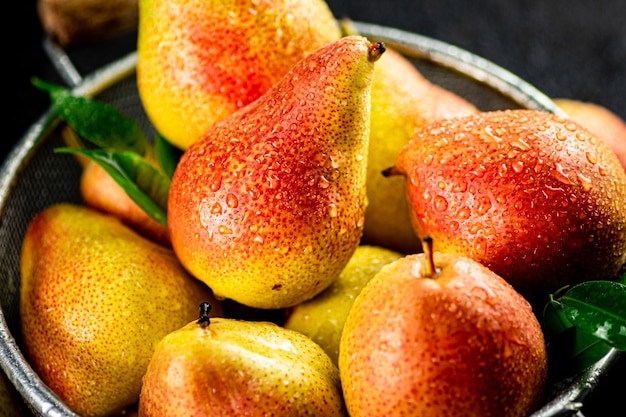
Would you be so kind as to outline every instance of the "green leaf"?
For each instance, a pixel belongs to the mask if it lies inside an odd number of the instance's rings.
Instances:
[[[65,87],[55,84],[47,82],[36,77],[31,78],[31,83],[36,87],[41,90],[51,93],[55,91],[66,90],[67,90]]]
[[[124,116],[116,107],[85,97],[74,95],[67,89],[35,79],[33,83],[39,88],[49,92],[53,108],[58,116],[67,123],[80,135],[101,148],[113,151],[132,151],[143,156],[150,145],[145,133],[136,121]]]
[[[157,132],[154,142],[154,150],[156,159],[159,166],[166,176],[167,175],[171,180],[182,153],[179,149],[174,146],[161,135]]]
[[[558,379],[572,376],[580,373],[598,361],[610,351],[611,347],[596,336],[577,329],[568,319],[563,311],[561,304],[557,300],[553,300],[546,305],[544,311],[543,324],[547,342],[551,375]]]
[[[111,152],[99,149],[95,150],[67,148],[57,148],[56,152],[78,154],[86,156],[100,165],[126,192],[132,200],[136,203],[152,218],[163,225],[167,225],[167,203],[170,181],[166,176],[140,156],[133,152]]]
[[[543,317],[543,324],[548,344],[553,339],[564,333],[569,329],[573,328],[573,324],[569,321],[565,315],[559,302],[553,299],[544,306]]]
[[[626,350],[626,285],[618,282],[597,280],[585,282],[577,285],[568,290],[559,300],[562,306],[564,314],[571,323],[578,328],[601,339],[610,345],[620,350]]]

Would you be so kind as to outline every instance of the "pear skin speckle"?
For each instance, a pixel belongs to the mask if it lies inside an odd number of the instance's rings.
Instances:
[[[197,306],[202,301],[209,301],[214,307],[213,313],[220,314],[221,308],[207,287],[189,275],[179,263],[172,250],[145,239],[115,218],[83,206],[60,204],[44,209],[31,222],[24,238],[21,257],[21,294],[20,298],[22,341],[25,355],[39,376],[68,406],[81,415],[88,416],[111,415],[138,402],[142,378],[147,368],[155,345],[164,335],[185,325],[197,315]]]
[[[209,126],[260,97],[302,58],[328,43],[338,40],[342,36],[339,27],[327,4],[321,0],[296,1],[292,0],[247,0],[234,2],[201,0],[173,1],[142,0],[139,5],[137,81],[141,99],[146,111],[157,130],[178,147],[185,149],[199,137]]]
[[[563,110],[575,121],[582,126],[586,128],[603,140],[614,152],[617,156],[623,168],[626,170],[626,121],[611,110],[599,104],[591,102],[564,98],[555,98],[554,103]]]
[[[350,260],[337,279],[326,289],[312,299],[304,302],[294,307],[285,322],[284,327],[298,331],[308,336],[321,346],[337,365],[338,359],[341,334],[349,311],[359,293],[369,280],[385,265],[402,257],[400,253],[381,247],[365,245],[360,245],[355,251]]]
[[[535,302],[545,302],[548,293],[567,285],[594,279],[614,279],[626,260],[626,175],[616,156],[605,143],[571,120],[537,110],[508,110],[480,113],[462,118],[455,118],[431,124],[419,131],[399,155],[396,169],[406,174],[413,223],[420,236],[433,235],[436,250],[463,254],[479,261],[504,278],[525,296]]]
[[[145,377],[139,404],[139,417],[159,417],[176,416],[184,409],[186,415],[203,416],[278,416],[291,417],[310,416],[347,417],[342,395],[338,369],[322,349],[309,338],[299,333],[268,322],[238,320],[223,318],[214,318],[205,326],[192,322],[183,328],[168,335],[158,344]]]
[[[293,306],[319,293],[336,279],[358,245],[362,232],[366,201],[365,190],[366,162],[369,136],[370,94],[374,64],[369,58],[372,45],[363,37],[351,36],[327,45],[301,61],[263,97],[213,126],[185,152],[173,177],[169,196],[168,221],[173,248],[187,269],[210,287],[218,295],[252,307],[273,309]]]
[[[409,255],[384,267],[366,286],[357,298],[347,318],[340,344],[339,369],[346,404],[351,417],[379,416],[468,417],[525,417],[540,405],[545,391],[547,374],[547,352],[541,327],[529,303],[506,282],[476,261],[453,254],[433,253],[438,276],[433,278],[427,277],[428,261],[425,254]]]

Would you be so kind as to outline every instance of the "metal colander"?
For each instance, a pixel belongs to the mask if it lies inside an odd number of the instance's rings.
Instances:
[[[59,202],[82,202],[79,190],[80,166],[71,155],[54,153],[54,148],[63,146],[58,122],[50,110],[36,122],[8,156],[0,172],[0,289],[0,364],[35,416],[76,416],[64,403],[41,382],[21,353],[19,300],[20,274],[19,266],[22,238],[31,219],[42,209]],[[511,108],[528,108],[559,112],[550,99],[530,85],[507,71],[473,54],[448,44],[426,37],[386,27],[359,22],[355,22],[356,29],[373,40],[382,40],[390,47],[400,51],[411,60],[425,77],[465,98],[484,111]],[[147,118],[139,98],[135,77],[136,54],[132,53],[84,78],[74,90],[75,94],[82,94],[116,106],[122,113],[138,121],[150,137],[154,137],[154,130]],[[531,417],[565,416],[581,416],[581,402],[595,387],[620,353],[612,350],[605,358],[583,374],[573,379],[553,383],[550,389],[548,403]]]

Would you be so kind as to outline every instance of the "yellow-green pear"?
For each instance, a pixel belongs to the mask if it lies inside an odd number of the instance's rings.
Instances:
[[[381,247],[362,245],[357,248],[347,265],[332,285],[312,299],[304,302],[293,308],[284,326],[290,329],[298,331],[310,337],[323,348],[337,365],[340,339],[345,321],[357,295],[372,277],[384,266],[402,257],[400,253]]]
[[[426,79],[408,59],[393,49],[388,48],[375,67],[371,96],[371,119],[367,174],[367,192],[368,204],[365,215],[363,243],[385,247],[404,253],[416,253],[421,251],[420,241],[411,225],[410,210],[406,195],[406,187],[401,178],[385,178],[380,172],[394,164],[400,151],[421,127],[436,120],[452,117],[469,115],[478,111],[474,105],[456,94]]]
[[[155,345],[162,337],[197,317],[197,304],[208,299],[216,306],[215,314],[220,314],[220,307],[206,286],[189,275],[182,267],[172,251],[141,236],[114,217],[84,206],[63,203],[51,206],[38,213],[30,223],[24,237],[21,255],[21,324],[24,353],[37,374],[69,407],[85,417],[107,416],[120,411],[137,402],[141,388],[141,379],[146,370]]]
[[[256,101],[215,124],[183,154],[172,179],[168,203],[168,222],[173,249],[183,264],[191,273],[211,287],[215,294],[254,308],[276,309],[294,306],[318,294],[335,280],[358,246],[362,234],[366,201],[366,174],[370,113],[370,92],[375,63],[384,52],[384,45],[358,36],[349,36],[326,45],[303,59],[280,81]]]
[[[221,416],[346,417],[338,370],[324,351],[308,337],[270,322],[237,320],[228,318],[214,318],[209,320],[206,314],[209,305],[201,304],[200,318],[184,327],[165,336],[157,346],[143,381],[139,405],[139,417],[174,417],[181,416],[214,417]]]
[[[341,38],[341,31],[325,0],[140,0],[139,8],[137,79],[141,100],[151,121],[160,132],[176,146],[185,149],[198,138],[214,123],[260,97],[301,59],[324,45]]]

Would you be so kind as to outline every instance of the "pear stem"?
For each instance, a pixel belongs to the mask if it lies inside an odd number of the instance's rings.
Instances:
[[[427,259],[426,268],[426,277],[432,278],[436,276],[437,272],[434,260],[433,241],[432,236],[427,236],[422,239],[423,245],[423,250],[425,255]]]
[[[209,314],[212,308],[211,304],[207,302],[202,302],[199,306],[199,318],[197,322],[200,326],[205,327],[209,325],[210,321]]]
[[[386,48],[383,42],[374,42],[376,43],[372,43],[369,49],[368,60],[371,62],[375,62],[382,56],[386,49]]]
[[[387,177],[401,175],[405,175],[405,174],[401,169],[396,166],[392,166],[385,169],[381,172],[383,176]]]

